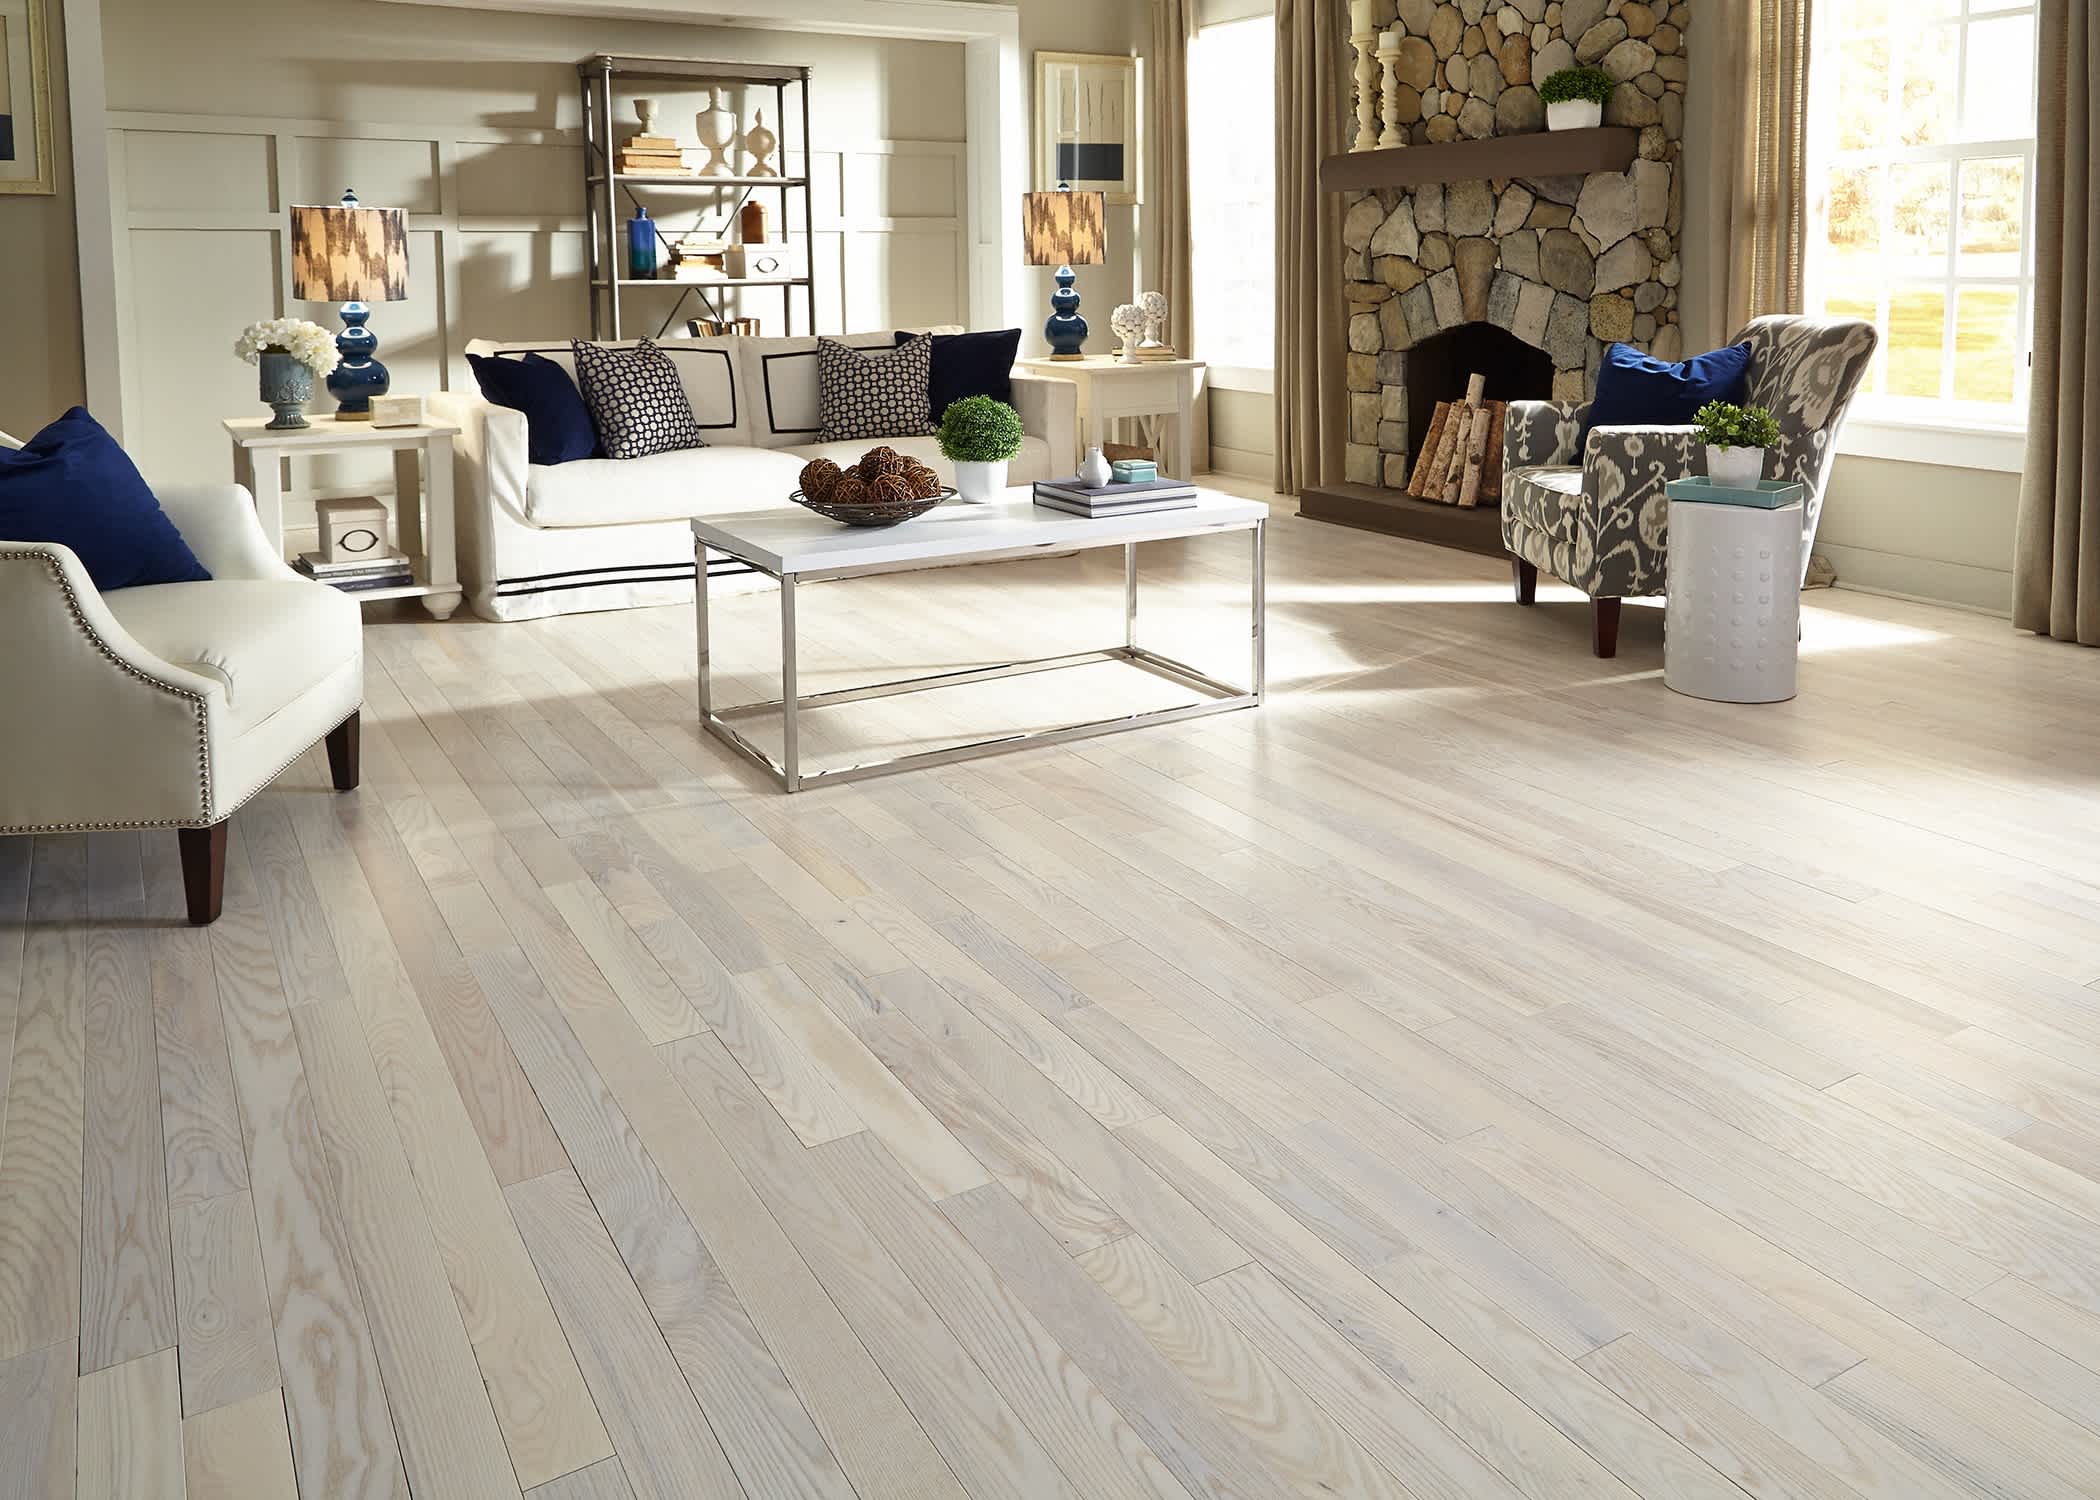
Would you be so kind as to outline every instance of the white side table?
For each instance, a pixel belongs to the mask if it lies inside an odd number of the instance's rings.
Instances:
[[[1772,509],[1680,499],[1673,493],[1668,503],[1664,685],[1692,697],[1731,703],[1775,702],[1796,696],[1804,510],[1800,500]]]
[[[1125,364],[1115,356],[1092,356],[1076,361],[1030,358],[1017,361],[1017,366],[1037,376],[1070,380],[1078,384],[1078,427],[1080,451],[1071,456],[1075,468],[1087,448],[1102,446],[1111,422],[1124,417],[1166,417],[1173,425],[1172,449],[1161,458],[1162,474],[1180,480],[1193,480],[1194,402],[1197,375],[1205,363],[1188,358]]]
[[[448,619],[462,600],[455,555],[452,441],[457,427],[432,421],[415,426],[377,428],[366,422],[338,422],[323,416],[304,429],[270,431],[265,416],[227,419],[223,424],[232,441],[235,479],[253,494],[261,527],[280,553],[284,550],[283,493],[279,460],[354,452],[392,451],[395,476],[394,522],[399,546],[411,557],[412,583],[360,592],[360,601],[419,597],[434,619]]]

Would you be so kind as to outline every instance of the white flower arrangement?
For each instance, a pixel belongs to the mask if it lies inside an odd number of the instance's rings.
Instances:
[[[288,353],[312,371],[315,378],[326,378],[340,362],[333,335],[325,328],[308,320],[281,317],[250,324],[234,344],[235,353],[247,363],[257,364],[264,352]]]

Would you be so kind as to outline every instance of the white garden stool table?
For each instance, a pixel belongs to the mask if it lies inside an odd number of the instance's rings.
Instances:
[[[1664,684],[1672,690],[1697,698],[1734,703],[1774,702],[1792,698],[1796,691],[1805,490],[1800,485],[1763,481],[1753,490],[1726,489],[1701,478],[1669,482]]]

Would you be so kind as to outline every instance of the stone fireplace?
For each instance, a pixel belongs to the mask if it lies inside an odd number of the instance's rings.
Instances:
[[[1326,494],[1340,496],[1333,518],[1381,526],[1382,506],[1401,516],[1419,504],[1402,494],[1434,403],[1461,396],[1468,374],[1485,373],[1491,399],[1586,399],[1606,343],[1623,340],[1670,359],[1682,356],[1678,301],[1688,0],[1379,0],[1381,25],[1405,31],[1398,64],[1400,121],[1411,145],[1329,158],[1322,179],[1343,197],[1341,285],[1347,308],[1347,425],[1342,484],[1308,493],[1307,514],[1320,515]],[[1536,81],[1573,63],[1597,64],[1617,83],[1600,130],[1546,135]]]

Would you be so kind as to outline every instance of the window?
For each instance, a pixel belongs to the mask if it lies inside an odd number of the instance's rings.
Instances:
[[[1883,338],[1861,407],[1868,420],[2012,428],[2024,423],[2032,316],[2032,184],[2035,137],[2036,18],[2034,0],[1820,0],[1810,110],[1810,226],[1806,291],[1810,310],[1873,321]]]
[[[1274,350],[1274,89],[1274,23],[1269,16],[1203,26],[1189,46],[1188,65],[1192,298],[1197,355],[1210,363],[1210,382],[1223,387],[1266,388]]]

